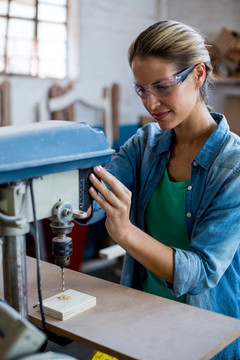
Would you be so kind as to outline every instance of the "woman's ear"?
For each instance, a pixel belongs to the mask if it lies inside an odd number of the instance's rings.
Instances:
[[[195,80],[196,88],[198,88],[199,89],[203,84],[205,80],[206,76],[206,71],[205,64],[203,63],[201,63],[197,65],[196,66],[194,69]]]

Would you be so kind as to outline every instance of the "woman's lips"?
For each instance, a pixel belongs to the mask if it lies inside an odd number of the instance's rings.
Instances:
[[[166,118],[166,117],[169,113],[171,111],[167,111],[165,112],[158,113],[156,114],[152,114],[152,115],[156,121],[160,121]]]

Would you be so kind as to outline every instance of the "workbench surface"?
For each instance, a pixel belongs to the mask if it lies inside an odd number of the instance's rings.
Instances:
[[[240,335],[240,320],[218,314],[135,290],[71,270],[65,268],[65,277],[66,289],[73,289],[97,297],[97,306],[67,320],[61,321],[46,316],[47,328],[54,333],[117,357],[121,359],[158,360],[171,360],[182,359],[186,360],[209,359],[234,340]],[[41,262],[42,290],[44,299],[61,292],[61,271],[59,267],[46,262]],[[28,298],[29,312],[29,320],[41,328],[40,315],[34,307],[38,300],[37,295],[36,262],[34,258],[27,257]],[[1,268],[0,285],[0,296],[3,297],[3,289],[2,270]]]

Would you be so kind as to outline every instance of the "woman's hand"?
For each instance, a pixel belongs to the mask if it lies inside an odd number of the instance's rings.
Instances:
[[[115,177],[108,172],[101,166],[96,166],[94,169],[94,173],[91,173],[89,178],[92,183],[94,187],[90,187],[89,191],[94,200],[105,210],[107,216],[106,221],[106,227],[108,232],[112,239],[118,243],[123,245],[124,239],[131,229],[132,225],[129,219],[131,203],[131,192]],[[108,189],[104,183],[106,183],[109,187]],[[95,173],[97,177],[93,174]],[[97,179],[100,178],[101,180]]]
[[[100,166],[94,167],[94,173],[98,176],[96,177],[92,172],[90,179],[94,187],[90,187],[89,191],[93,198],[105,211],[107,216],[106,221],[106,227],[110,236],[132,256],[146,267],[157,275],[169,282],[173,284],[174,274],[174,250],[170,247],[164,245],[139,229],[130,222],[129,218],[131,203],[131,192],[117,179],[103,168]],[[109,190],[103,182],[107,184],[111,190]]]

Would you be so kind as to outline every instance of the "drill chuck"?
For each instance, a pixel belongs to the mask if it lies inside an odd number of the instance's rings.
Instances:
[[[58,234],[59,235],[52,240],[52,253],[55,259],[55,264],[62,268],[67,267],[70,263],[70,257],[72,254],[72,238],[65,236],[72,231],[73,223],[71,222],[73,213],[73,210],[71,204],[67,202],[64,202],[59,199],[53,208],[52,213],[52,222],[50,225],[54,234]]]
[[[66,237],[65,235],[60,236],[56,237],[52,240],[52,253],[55,258],[55,264],[61,267],[67,267],[70,263],[70,257],[72,254],[72,240],[70,237]]]

